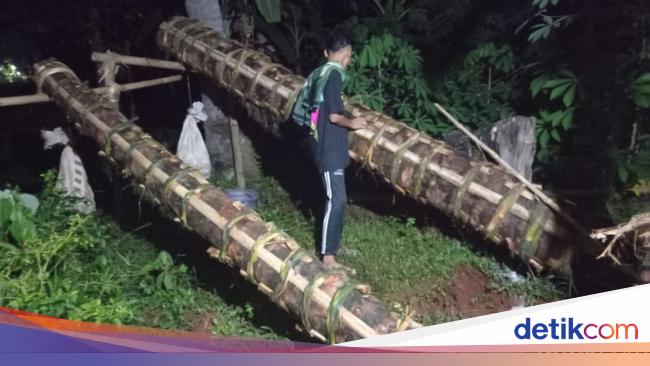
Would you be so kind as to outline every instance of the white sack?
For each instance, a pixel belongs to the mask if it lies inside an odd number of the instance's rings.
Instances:
[[[60,160],[59,172],[57,182],[57,187],[63,190],[67,196],[75,197],[82,199],[73,206],[77,211],[88,214],[94,212],[96,208],[94,198],[94,194],[89,184],[86,173],[80,158],[73,150],[70,146],[66,146],[62,152]]]
[[[183,124],[183,128],[178,142],[177,155],[185,164],[200,170],[205,177],[209,177],[211,173],[211,164],[209,154],[207,148],[197,124],[207,120],[207,116],[203,109],[204,105],[200,102],[194,102],[188,112]]]

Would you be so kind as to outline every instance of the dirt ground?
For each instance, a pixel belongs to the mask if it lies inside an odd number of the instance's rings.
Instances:
[[[395,297],[402,303],[409,304],[416,318],[467,318],[509,310],[515,306],[519,305],[519,299],[508,294],[497,291],[490,286],[491,282],[490,278],[478,269],[468,266],[463,266],[458,268],[449,281],[443,285],[437,285],[435,280],[422,282],[416,286],[402,289]]]

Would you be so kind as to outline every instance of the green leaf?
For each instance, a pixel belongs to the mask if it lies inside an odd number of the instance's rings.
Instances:
[[[163,276],[162,284],[164,288],[168,290],[172,290],[174,287],[174,283],[172,275],[169,273],[164,273]]]
[[[642,108],[650,108],[650,95],[648,95],[640,93],[634,93],[632,97],[635,104]]]
[[[0,249],[4,249],[6,250],[15,252],[18,251],[18,248],[15,246],[9,243],[4,242],[0,242]]]
[[[572,82],[571,81],[571,79],[562,78],[558,79],[554,79],[548,80],[544,83],[543,88],[544,89],[552,89],[557,87],[563,84]]]
[[[564,116],[565,112],[564,110],[560,110],[555,112],[550,115],[550,119],[552,123],[553,127],[555,127],[559,125],[563,116]]]
[[[35,236],[36,232],[36,228],[35,223],[21,214],[19,216],[18,214],[9,227],[9,231],[13,238],[17,241],[22,242],[31,239]]]
[[[39,206],[39,202],[36,196],[30,194],[24,193],[20,193],[18,197],[23,207],[27,208],[32,214],[35,214]]]
[[[570,107],[573,103],[575,98],[576,90],[576,86],[575,84],[571,86],[571,88],[564,94],[563,101],[564,104],[566,108]]]
[[[551,136],[555,141],[560,142],[561,142],[561,138],[557,130],[555,129],[551,131]]]
[[[544,76],[540,76],[531,81],[530,86],[531,94],[532,92],[532,97],[534,97],[538,95],[547,79]]]
[[[618,176],[622,183],[626,183],[629,177],[629,173],[628,169],[624,166],[623,165],[619,165],[618,168]]]
[[[259,11],[262,15],[267,23],[275,23],[280,22],[281,18],[281,13],[280,0],[256,0],[257,7]]]
[[[548,144],[549,139],[549,135],[547,131],[545,130],[543,130],[540,135],[539,141],[542,148],[545,148]]]
[[[574,80],[577,79],[576,75],[571,71],[567,69],[562,69],[558,71],[559,74],[566,77]]]
[[[571,85],[571,83],[565,83],[567,84],[563,84],[557,87],[552,90],[550,96],[550,100],[553,100],[557,98],[565,92]]]
[[[14,210],[14,206],[13,199],[9,198],[1,198],[0,201],[0,227],[4,226],[6,222],[8,222],[10,219]]]
[[[562,118],[561,123],[562,127],[566,130],[569,130],[572,125],[573,119],[573,110],[571,109],[569,110],[567,110],[567,111]]]
[[[644,73],[635,80],[635,84],[645,84],[650,83],[650,73]]]

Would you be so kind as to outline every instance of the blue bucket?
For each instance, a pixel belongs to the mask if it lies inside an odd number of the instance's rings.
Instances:
[[[259,192],[254,189],[227,189],[225,191],[228,197],[233,200],[242,202],[243,204],[252,209],[256,209],[258,205],[259,197]]]

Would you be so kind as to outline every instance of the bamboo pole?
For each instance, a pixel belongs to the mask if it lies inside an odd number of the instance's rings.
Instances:
[[[374,297],[360,292],[352,281],[338,272],[325,272],[324,266],[313,255],[306,253],[301,256],[298,244],[286,234],[278,230],[270,223],[266,223],[254,212],[239,202],[231,201],[225,193],[212,185],[197,171],[186,168],[178,158],[132,123],[113,106],[104,104],[98,95],[83,85],[65,65],[53,60],[46,60],[35,65],[37,79],[45,92],[65,111],[81,132],[96,140],[103,148],[100,153],[124,168],[146,197],[156,204],[162,212],[176,216],[175,220],[196,231],[213,245],[209,252],[223,262],[239,267],[248,278],[282,307],[291,313],[302,317],[306,332],[321,339],[326,338],[331,342],[347,341],[392,332],[402,328],[399,321]]]
[[[175,75],[166,77],[131,83],[125,84],[116,84],[120,91],[129,91],[141,89],[176,82],[182,80],[182,75]],[[36,93],[38,94],[19,96],[0,98],[0,107],[13,106],[38,103],[51,102],[52,100],[49,96],[43,93]],[[91,89],[98,93],[105,93],[109,88],[105,86]]]
[[[123,55],[111,52],[103,53],[93,52],[91,57],[94,62],[105,62],[109,60],[113,62],[125,65],[129,65],[149,67],[166,69],[170,70],[185,71],[185,67],[181,64],[177,62],[171,61],[148,58]]]
[[[496,244],[506,246],[536,268],[548,268],[562,274],[569,273],[574,237],[563,222],[513,176],[497,165],[490,163],[478,164],[469,160],[444,144],[362,104],[348,102],[345,108],[369,121],[368,128],[351,131],[349,156],[365,168],[382,177],[398,191],[431,206],[457,219],[461,225],[471,228]],[[254,116],[264,127],[277,128],[277,123],[286,121],[304,80],[281,65],[273,64],[266,56],[232,40],[226,39],[194,19],[175,17],[160,25],[157,42],[164,50],[175,56],[189,69],[204,74],[220,86],[240,97],[244,107],[256,109]],[[592,256],[600,248],[590,248],[589,252]]]

